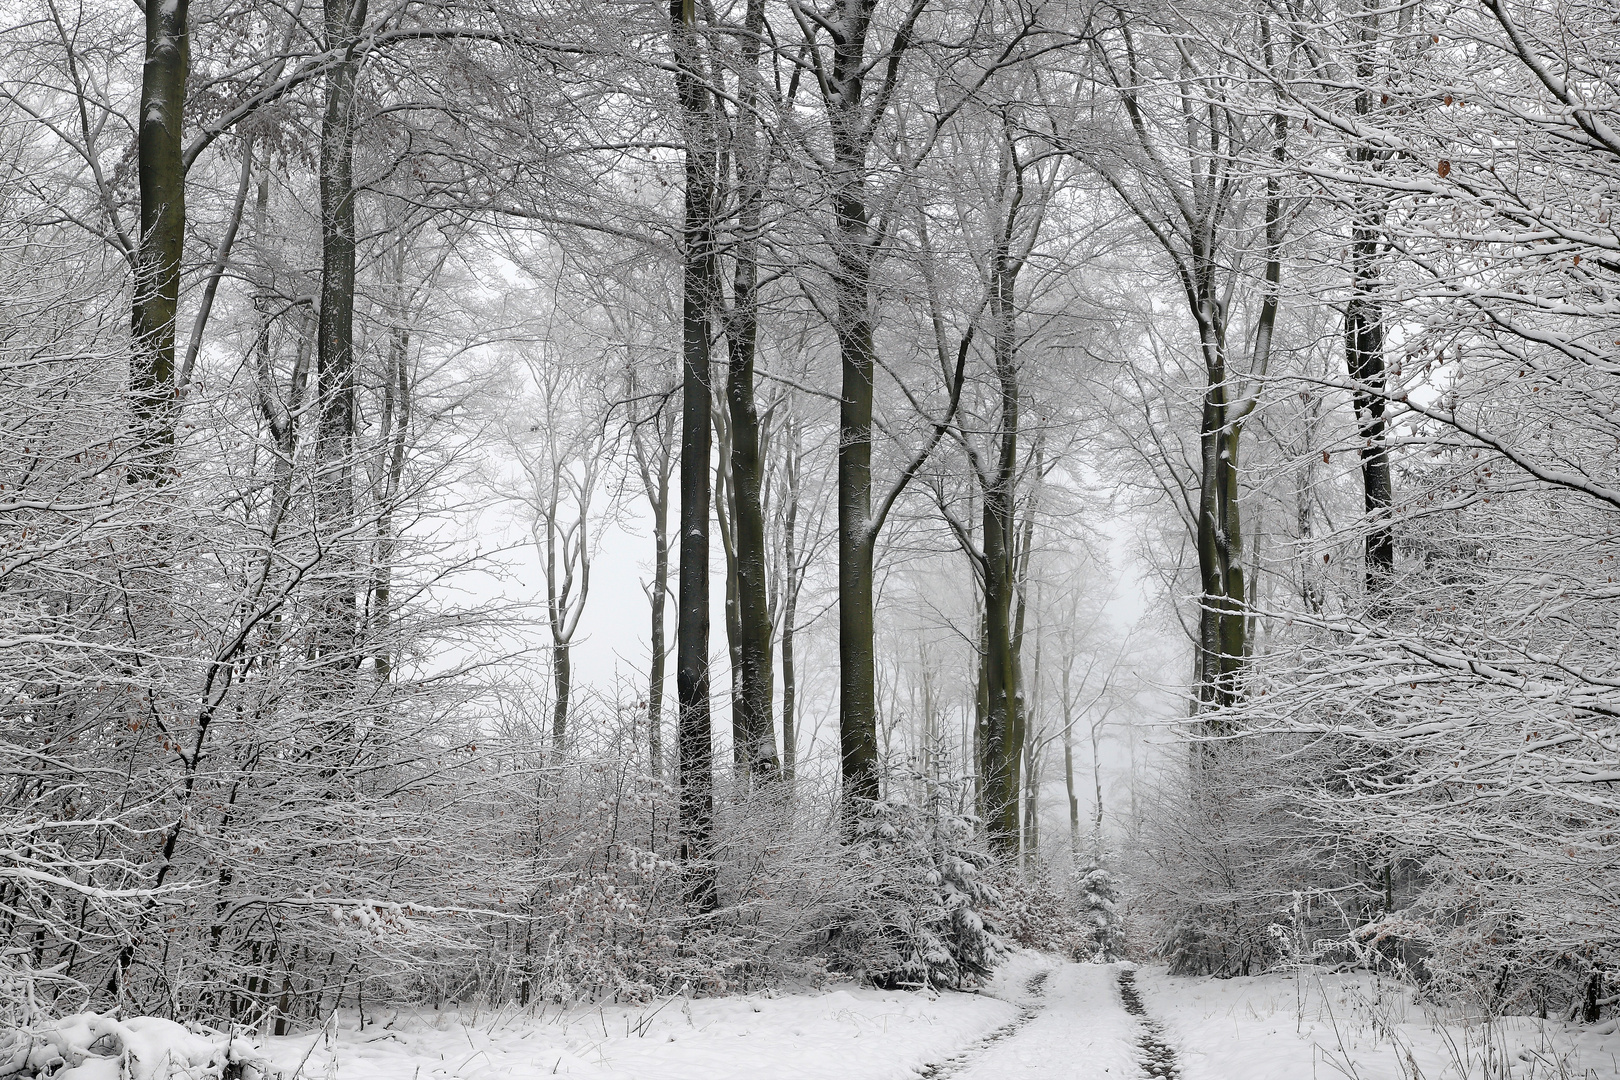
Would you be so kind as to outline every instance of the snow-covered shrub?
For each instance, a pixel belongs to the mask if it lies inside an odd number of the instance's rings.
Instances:
[[[648,777],[631,711],[588,699],[575,704],[576,752],[559,766],[551,762],[543,721],[506,732],[511,769],[483,814],[476,841],[479,862],[508,869],[497,907],[476,918],[458,953],[440,950],[415,981],[395,984],[390,992],[431,1001],[477,999],[527,1004],[533,1001],[637,1000],[668,993],[714,994],[741,991],[800,978],[822,978],[829,969],[827,930],[866,905],[872,874],[855,849],[838,842],[831,791],[805,776],[789,791],[772,783],[743,784],[718,769],[710,848],[717,906],[708,912],[688,907],[688,869],[680,860],[678,792],[665,780]]]
[[[1620,970],[1620,958],[1610,922],[1614,915],[1573,889],[1543,896],[1522,873],[1514,873],[1499,862],[1484,863],[1453,856],[1431,858],[1424,885],[1404,910],[1359,930],[1361,938],[1397,936],[1421,953],[1412,973],[1422,982],[1424,996],[1435,1001],[1460,1003],[1490,1015],[1530,1014],[1596,1022],[1605,1006],[1615,1004],[1613,971]]]
[[[227,1033],[149,1016],[119,1019],[109,1014],[77,1013],[49,1022],[0,1032],[0,1080],[35,1078],[54,1080],[226,1080],[271,1080],[279,1074],[254,1052],[252,1044]]]
[[[1336,765],[1333,759],[1304,741],[1256,740],[1193,746],[1191,770],[1152,794],[1137,853],[1130,906],[1159,953],[1177,974],[1246,975],[1265,971],[1282,957],[1272,926],[1298,924],[1308,950],[1323,942],[1342,941],[1374,899],[1371,886],[1355,874],[1368,860],[1356,840],[1302,814],[1297,787],[1303,777],[1324,775]]]
[[[997,896],[995,907],[996,925],[1008,940],[1023,947],[1074,957],[1089,956],[1092,950],[1090,928],[1077,918],[1076,909],[1065,894],[1057,889],[1044,873],[1027,878],[1011,867],[995,877],[994,885]]]
[[[857,842],[847,850],[863,880],[860,895],[849,904],[829,943],[834,964],[887,987],[960,987],[989,972],[1002,946],[990,913],[998,896],[983,874],[993,859],[974,840],[972,823],[935,805],[925,810],[892,795],[869,806],[859,820]]]
[[[1092,958],[1108,964],[1125,956],[1125,941],[1118,904],[1118,890],[1113,874],[1098,862],[1092,861],[1075,868],[1072,885],[1079,919],[1089,931]]]

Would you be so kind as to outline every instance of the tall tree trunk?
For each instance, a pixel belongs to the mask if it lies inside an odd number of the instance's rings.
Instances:
[[[555,640],[552,649],[552,667],[554,694],[552,731],[552,753],[560,760],[565,750],[572,677],[570,642],[563,640]]]
[[[724,565],[724,594],[722,606],[727,649],[730,688],[733,766],[738,776],[746,782],[748,774],[745,764],[749,737],[742,725],[743,712],[738,706],[741,667],[740,654],[741,630],[739,613],[734,491],[731,481],[731,444],[729,411],[717,409],[712,419],[717,439],[713,479],[715,522],[719,534]]]
[[[137,147],[141,231],[135,256],[132,315],[133,351],[130,381],[142,459],[136,473],[156,480],[166,466],[162,459],[173,435],[176,323],[181,264],[185,235],[185,171],[183,161],[183,115],[189,69],[188,0],[146,4],[146,34]]]
[[[841,374],[837,463],[841,803],[847,831],[864,806],[879,798],[875,653],[875,598],[871,468],[875,349],[870,307],[872,242],[867,207],[867,156],[871,135],[862,99],[866,39],[872,12],[867,0],[838,0],[836,18],[843,33],[835,40],[826,97],[832,144],[832,204],[834,223],[834,287]]]
[[[1039,750],[1033,729],[1026,725],[1023,751],[1024,763],[1023,777],[1024,781],[1023,832],[1020,851],[1021,864],[1026,875],[1039,872],[1039,797],[1040,791]]]
[[[1393,531],[1389,521],[1393,486],[1387,445],[1385,336],[1379,285],[1378,251],[1385,213],[1384,200],[1379,193],[1364,191],[1357,194],[1351,225],[1350,262],[1350,297],[1345,307],[1344,330],[1347,372],[1357,387],[1352,396],[1360,436],[1359,457],[1363,480],[1364,510],[1368,526],[1364,542],[1365,592],[1373,612],[1382,612],[1395,558]],[[1356,117],[1368,117],[1374,110],[1372,81],[1375,68],[1374,50],[1378,37],[1379,11],[1371,6],[1362,13],[1356,64],[1358,88],[1353,102]],[[1351,160],[1364,169],[1378,170],[1379,152],[1364,144],[1352,148]]]
[[[829,22],[838,28],[831,38],[831,60],[821,85],[830,132],[831,155],[826,174],[832,212],[834,316],[841,371],[837,465],[840,698],[840,806],[846,834],[853,833],[857,815],[880,796],[880,761],[877,732],[874,563],[877,537],[888,509],[932,451],[944,426],[903,472],[875,511],[871,468],[876,357],[872,313],[872,263],[879,240],[869,225],[867,160],[878,126],[893,100],[892,92],[926,0],[915,2],[890,41],[881,91],[864,101],[863,88],[870,69],[866,51],[873,7],[870,0],[838,0]],[[960,397],[960,362],[946,423],[953,417]]]
[[[800,567],[797,536],[800,493],[801,446],[799,429],[795,421],[789,420],[783,469],[786,481],[786,491],[783,524],[785,573],[782,601],[781,658],[783,690],[782,713],[782,770],[784,779],[791,785],[796,775],[796,702],[797,690],[794,647],[797,603],[803,575]]]
[[[354,110],[359,63],[353,51],[366,16],[366,0],[326,0],[324,7],[327,48],[344,56],[328,73],[320,138],[320,192],[322,263],[316,368],[318,408],[316,458],[316,505],[322,537],[331,550],[316,628],[315,653],[341,686],[347,672],[358,666],[356,585],[352,538],[346,536],[354,521],[353,458],[356,415],[353,328],[356,263],[355,193],[353,182]]]
[[[712,855],[713,775],[709,659],[709,546],[711,421],[710,326],[719,280],[713,237],[716,161],[712,106],[702,80],[701,50],[691,0],[671,0],[670,15],[685,158],[684,179],[682,346],[683,387],[677,649],[678,761],[679,765],[681,858],[686,867],[685,892],[689,907],[702,914],[714,910],[718,901]]]
[[[974,803],[977,816],[984,821],[989,821],[987,779],[988,775],[989,707],[989,681],[988,677],[989,647],[988,622],[982,609],[974,614],[977,631],[976,652],[976,678],[974,686],[973,743]],[[979,600],[981,606],[984,592],[981,586]]]
[[[1071,648],[1065,657],[1061,680],[1064,725],[1063,734],[1065,785],[1069,809],[1071,869],[1079,867],[1081,825],[1074,765],[1073,742],[1073,701],[1071,695],[1071,675],[1074,656]]]
[[[666,602],[668,589],[669,567],[668,510],[669,476],[667,466],[660,466],[657,495],[652,504],[655,553],[653,583],[650,591],[652,652],[650,664],[647,713],[650,761],[650,769],[654,778],[661,778],[663,773],[662,711],[667,650],[665,632]]]
[[[758,129],[759,63],[764,24],[764,0],[748,0],[741,44],[735,161],[739,196],[738,222],[731,308],[726,326],[729,359],[726,391],[730,421],[737,631],[735,712],[734,725],[743,742],[740,756],[750,776],[769,777],[779,772],[773,717],[772,627],[767,596],[766,536],[762,503],[762,465],[760,426],[754,384],[758,329],[758,242],[763,205],[763,162]]]
[[[1041,639],[1037,630],[1031,678],[1026,682],[1023,676],[1022,651],[1029,608],[1028,584],[1035,514],[1038,508],[1039,488],[1033,491],[1022,529],[1023,535],[1017,560],[1016,591],[1018,606],[1014,629],[1013,646],[1018,692],[1015,698],[1018,731],[1024,747],[1025,800],[1024,805],[1023,861],[1026,871],[1038,870],[1039,838],[1040,748],[1035,725],[1030,721],[1035,714],[1040,683]],[[1037,435],[1033,474],[1038,484],[1041,473],[1041,441]]]
[[[1241,425],[1233,414],[1227,362],[1226,329],[1214,278],[1216,268],[1213,258],[1202,252],[1195,256],[1197,280],[1194,305],[1206,367],[1206,382],[1200,426],[1200,483],[1197,536],[1201,584],[1199,701],[1205,707],[1224,707],[1236,700],[1240,670],[1245,655],[1244,576],[1238,497],[1238,454]]]
[[[986,816],[992,848],[1008,859],[1017,856],[1020,834],[1019,808],[1020,770],[1024,746],[1017,646],[1013,614],[1018,548],[1014,530],[1020,412],[1020,392],[1015,333],[1015,294],[1018,266],[1010,257],[1010,243],[1016,212],[1016,200],[1004,220],[992,255],[990,309],[994,330],[992,353],[999,394],[999,417],[994,472],[983,478],[984,586],[986,642],[985,676],[987,699],[985,752],[986,766]]]
[[[631,444],[653,519],[654,562],[653,581],[647,590],[650,609],[651,650],[647,699],[647,714],[650,772],[654,778],[662,778],[664,769],[662,711],[668,651],[666,625],[670,543],[668,530],[670,481],[673,458],[675,414],[661,395],[656,413],[645,421],[632,418]],[[630,375],[629,394],[633,409],[640,396],[633,368]],[[656,440],[650,447],[644,440],[648,422]]]
[[[386,683],[392,677],[394,644],[389,638],[392,615],[391,589],[397,540],[394,531],[394,512],[401,493],[411,417],[411,384],[408,361],[410,339],[403,302],[404,282],[404,245],[402,240],[395,255],[395,299],[391,301],[388,368],[385,379],[382,415],[378,424],[383,439],[378,451],[381,463],[376,531],[377,551],[373,575],[370,643],[377,682]]]
[[[1089,734],[1094,790],[1093,847],[1093,858],[1100,865],[1103,859],[1103,825],[1104,815],[1100,755],[1099,736],[1101,720],[1089,722]]]
[[[1019,831],[1018,814],[1020,742],[1015,731],[1015,667],[1012,652],[1011,602],[1012,594],[1010,545],[1000,496],[992,488],[984,494],[984,655],[983,670],[985,705],[983,764],[984,816],[992,849],[1009,858],[1016,855]]]

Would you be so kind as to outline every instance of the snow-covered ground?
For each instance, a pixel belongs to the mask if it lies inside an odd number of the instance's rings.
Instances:
[[[304,1061],[302,1077],[347,1080],[520,1080],[558,1075],[604,1080],[888,1080],[911,1076],[1017,1019],[1019,1004],[984,994],[926,994],[845,987],[817,993],[664,1000],[645,1007],[609,1006],[481,1014],[401,1009],[357,1030],[354,1018],[345,1018],[335,1035],[316,1034],[263,1041],[265,1055],[289,1075]]]
[[[958,1070],[941,1071],[952,1080],[1135,1080],[1142,1075],[1135,1046],[1139,1026],[1119,1005],[1114,966],[1064,964],[1053,970],[1045,982],[1039,1013],[1012,1036],[969,1051]]]
[[[263,1063],[285,1080],[525,1080],[553,1075],[613,1080],[1115,1080],[1155,1076],[1197,1080],[1620,1080],[1620,1024],[1585,1026],[1518,1018],[1482,1025],[1419,1005],[1408,989],[1365,973],[1276,975],[1221,981],[1167,976],[1162,969],[1137,968],[1133,984],[1146,1016],[1128,1015],[1120,991],[1120,974],[1132,965],[1081,965],[1023,952],[1011,958],[981,994],[931,994],[853,988],[695,1000],[675,998],[646,1005],[483,1011],[398,1009],[370,1017],[362,1029],[356,1015],[340,1016],[324,1031],[216,1048],[166,1021],[75,1021],[62,1031],[63,1045],[106,1029],[135,1056],[119,1062],[103,1057],[54,1073],[54,1080],[182,1080],[217,1074],[222,1052]],[[1142,1043],[1148,1031],[1168,1052],[1149,1069]],[[0,1076],[8,1075],[4,1041],[0,1037]],[[175,1035],[166,1055],[164,1032]]]
[[[1620,1035],[1615,1021],[1589,1026],[1513,1016],[1487,1025],[1417,1003],[1410,989],[1364,972],[1335,975],[1306,972],[1219,980],[1172,977],[1160,969],[1141,969],[1136,982],[1149,1014],[1159,1019],[1179,1059],[1182,1080],[1305,1080],[1316,1077],[1355,1080],[1505,1080],[1611,1080],[1620,1076]]]

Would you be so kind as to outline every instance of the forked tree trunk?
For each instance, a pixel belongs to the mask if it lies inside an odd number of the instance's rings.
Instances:
[[[712,106],[702,80],[701,48],[691,0],[671,0],[670,16],[685,159],[684,173],[682,342],[683,388],[677,650],[677,675],[680,853],[685,869],[685,896],[690,909],[703,914],[717,907],[715,871],[712,861],[713,777],[709,657],[709,458],[712,447],[709,331],[717,294],[718,272],[713,237],[716,159]]]
[[[763,162],[758,131],[759,61],[764,24],[764,0],[748,0],[741,46],[735,163],[739,196],[738,224],[731,308],[726,327],[729,358],[726,392],[729,413],[736,635],[733,710],[739,760],[750,777],[774,777],[779,771],[773,718],[772,627],[767,595],[766,537],[762,501],[762,462],[760,424],[754,386],[758,331],[758,241],[763,205]]]
[[[1241,423],[1233,414],[1230,390],[1225,321],[1216,291],[1214,254],[1199,250],[1194,257],[1196,283],[1192,299],[1206,367],[1206,381],[1200,427],[1200,483],[1197,526],[1197,539],[1201,583],[1199,700],[1205,708],[1222,708],[1236,701],[1241,666],[1245,656],[1245,589],[1239,501],[1239,451]]]
[[[983,579],[986,647],[984,666],[986,705],[984,752],[985,817],[991,848],[1009,860],[1017,855],[1020,842],[1019,794],[1024,745],[1018,651],[1018,630],[1012,617],[1017,581],[1018,544],[1014,528],[1021,398],[1015,332],[1017,262],[1011,257],[1010,245],[1018,208],[1015,197],[998,232],[991,258],[990,313],[994,328],[992,358],[999,394],[999,412],[994,467],[989,476],[979,474],[983,492]]]

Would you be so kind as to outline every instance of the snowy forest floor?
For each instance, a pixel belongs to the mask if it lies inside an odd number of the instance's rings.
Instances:
[[[1365,973],[1273,975],[1222,981],[1171,977],[1161,969],[1067,963],[1025,952],[1010,959],[981,994],[928,994],[852,988],[694,1000],[675,998],[638,1007],[606,1006],[551,1011],[393,1010],[369,1018],[362,1031],[357,1016],[339,1016],[326,1032],[266,1040],[260,1050],[289,1076],[330,1080],[515,1080],[558,1075],[614,1080],[1116,1080],[1166,1076],[1184,1080],[1299,1080],[1342,1077],[1351,1080],[1548,1080],[1620,1077],[1620,1037],[1614,1022],[1588,1027],[1516,1017],[1486,1025],[1424,1007],[1402,986]]]

